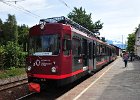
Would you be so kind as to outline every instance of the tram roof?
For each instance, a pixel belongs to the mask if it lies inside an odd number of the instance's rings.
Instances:
[[[67,18],[63,16],[59,17],[55,17],[44,19],[40,19],[40,23],[39,21],[40,24],[53,23],[61,23],[70,25],[76,29],[80,30],[81,31],[90,36],[97,37],[95,34],[100,32],[92,32],[87,29],[84,27],[75,22],[70,19]]]

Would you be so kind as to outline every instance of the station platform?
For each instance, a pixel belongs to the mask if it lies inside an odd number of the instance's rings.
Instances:
[[[132,62],[128,62],[128,65],[125,69],[124,64],[124,63],[121,57],[120,57],[111,64],[106,67],[108,67],[105,72],[102,73],[100,77],[99,77],[95,80],[86,88],[78,95],[76,97],[75,96],[73,100],[140,100],[140,61],[136,60]]]

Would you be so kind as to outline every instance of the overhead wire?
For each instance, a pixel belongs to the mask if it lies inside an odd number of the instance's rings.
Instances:
[[[35,14],[21,6],[19,7],[20,6],[16,6],[6,2],[7,1],[0,0],[0,2],[1,2],[9,6],[14,8],[14,9],[23,11],[27,14],[29,14],[36,18],[38,18],[39,17],[40,19],[40,16],[36,14]]]
[[[22,6],[18,6],[25,11],[38,17],[42,17],[38,15],[33,13],[30,11],[26,9]]]
[[[13,8],[17,10],[24,11],[24,13],[29,14],[36,18],[39,18],[37,17],[41,18],[39,15],[35,14],[21,6],[18,5],[19,6],[16,6],[10,3],[7,2],[15,2],[16,5],[17,5],[16,3],[20,1],[15,0],[13,1],[8,1],[0,0],[0,2],[4,3],[4,4]],[[62,0],[58,0],[65,5],[65,6],[71,10],[72,10],[70,6],[64,1]],[[25,0],[21,0],[23,1]]]
[[[72,10],[70,6],[64,1],[62,0],[58,0],[65,5],[65,6],[71,10]]]
[[[16,5],[17,2],[26,1],[24,0],[11,0],[7,1],[4,2],[14,2]]]

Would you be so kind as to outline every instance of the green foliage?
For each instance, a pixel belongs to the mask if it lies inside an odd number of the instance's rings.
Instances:
[[[6,68],[17,66],[19,61],[18,55],[20,54],[21,49],[20,48],[16,43],[12,42],[9,41],[5,47],[5,64]]]
[[[25,58],[27,54],[25,51],[27,50],[27,46],[28,36],[29,29],[28,26],[24,25],[18,26],[17,24],[15,15],[12,15],[8,14],[8,17],[6,21],[4,22],[2,22],[1,18],[0,21],[0,45],[4,45],[2,46],[0,46],[0,69],[11,69],[9,68],[24,66],[25,64]]]
[[[28,36],[29,30],[28,26],[27,26],[24,24],[20,26],[18,26],[18,34],[19,32],[18,37],[18,44],[22,46],[23,50],[26,51],[27,50],[27,46]]]
[[[4,69],[4,63],[5,53],[4,46],[0,46],[0,69]]]
[[[3,23],[1,19],[0,20],[0,43],[1,45],[2,41],[3,29],[2,31]]]
[[[24,66],[25,62],[25,58],[27,54],[26,52],[21,52],[23,51],[17,43],[12,42],[8,42],[8,43],[5,47],[5,64],[6,68],[15,67],[17,67]]]
[[[106,42],[105,37],[103,37],[100,39],[104,42]]]
[[[133,33],[131,34],[129,34],[128,37],[128,42],[127,51],[132,52],[130,51],[134,52],[135,39],[135,34]]]
[[[74,6],[74,10],[68,14],[68,18],[69,18],[78,23],[84,27],[89,29],[92,30],[90,29],[94,26],[92,26],[91,13],[90,14],[86,14],[85,8],[84,10],[81,6],[79,9],[75,7]]]
[[[18,66],[21,67],[25,66],[25,59],[27,55],[27,52],[20,52],[18,55],[19,63],[18,61]]]
[[[103,25],[104,24],[100,22],[102,21],[98,20],[96,23],[95,21],[95,24],[92,22],[91,13],[90,14],[86,14],[85,8],[84,10],[81,6],[79,9],[75,7],[74,6],[74,10],[68,14],[68,18],[69,18],[78,23],[84,27],[88,29],[93,32],[98,31],[100,30],[98,29],[102,29]]]
[[[4,55],[4,46],[0,46],[0,55]]]
[[[103,22],[102,24],[100,20],[99,20],[95,22],[94,25],[94,29],[98,29],[96,30],[101,29],[103,28]]]
[[[1,19],[0,20],[0,30],[2,27],[3,23]]]
[[[11,67],[10,69],[2,71],[0,71],[0,79],[7,78],[19,75],[25,74],[25,69],[23,68],[19,68]]]
[[[11,41],[7,42],[7,45],[3,46],[0,46],[0,69],[10,69],[14,67],[21,67],[25,66],[25,57],[27,56],[27,52],[23,52],[23,51],[19,45],[18,44]]]
[[[3,45],[7,44],[8,41],[12,41],[17,42],[18,33],[17,28],[17,24],[15,16],[13,15],[8,14],[8,20],[7,18],[6,22],[4,22],[1,26],[1,30],[3,30],[3,33],[1,37],[0,36],[1,42],[0,40],[1,44],[5,44]]]

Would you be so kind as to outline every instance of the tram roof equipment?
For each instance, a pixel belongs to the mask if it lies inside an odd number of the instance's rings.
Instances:
[[[44,24],[45,25],[47,23],[61,23],[70,25],[75,28],[85,33],[89,36],[93,36],[96,37],[95,33],[99,33],[97,32],[92,32],[87,29],[84,27],[75,22],[70,19],[67,18],[63,16],[59,17],[55,17],[44,19],[40,19],[39,25],[40,24]]]

